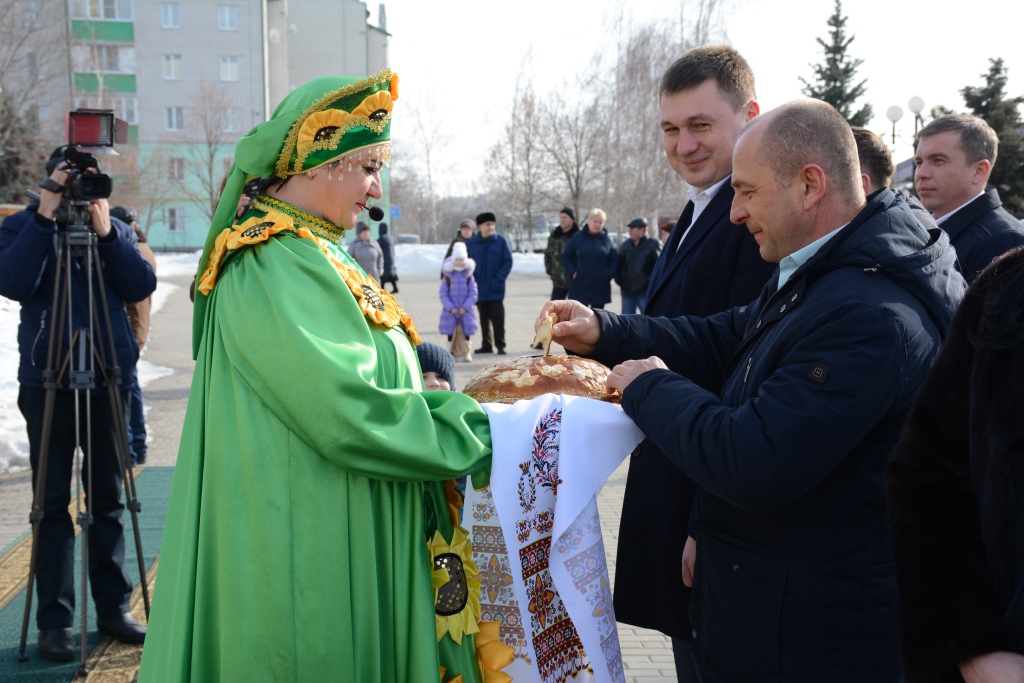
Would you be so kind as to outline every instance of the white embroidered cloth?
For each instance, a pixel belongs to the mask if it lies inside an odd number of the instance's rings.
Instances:
[[[482,587],[482,620],[500,620],[502,640],[516,649],[516,660],[503,670],[520,682],[561,683],[569,679],[614,682],[625,681],[596,499],[603,483],[644,437],[618,405],[578,397],[547,395],[512,405],[486,404],[494,447],[490,486],[480,491],[467,490],[464,526],[469,526]]]

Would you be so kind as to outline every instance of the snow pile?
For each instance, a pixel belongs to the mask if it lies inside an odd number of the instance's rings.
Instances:
[[[396,269],[399,277],[430,275],[440,275],[442,265],[448,246],[441,244],[400,244],[395,246],[396,260]],[[530,254],[514,253],[512,274],[522,276],[546,276],[542,254]]]
[[[17,373],[19,362],[17,335],[20,318],[20,304],[16,302],[0,297],[0,472],[22,470],[29,466],[28,454],[29,450],[24,420],[17,406],[18,388]]]
[[[162,252],[156,254],[157,262],[157,273],[160,278],[186,275],[187,276],[195,276],[202,251],[195,251],[193,252]]]

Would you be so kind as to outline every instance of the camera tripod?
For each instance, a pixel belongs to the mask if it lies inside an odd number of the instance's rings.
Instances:
[[[45,397],[33,503],[30,517],[33,533],[26,596],[19,651],[19,661],[28,661],[25,653],[36,571],[41,523],[44,517],[44,505],[56,393],[64,386],[74,392],[75,430],[75,458],[78,462],[77,521],[81,529],[81,585],[83,598],[79,606],[81,623],[80,674],[87,674],[87,635],[90,528],[92,524],[93,487],[92,466],[95,455],[92,448],[91,392],[97,385],[97,378],[106,387],[110,408],[115,449],[125,493],[126,506],[131,516],[143,598],[147,617],[151,608],[138,520],[141,506],[136,495],[134,475],[131,468],[124,405],[121,398],[121,371],[118,366],[114,339],[99,255],[96,248],[96,235],[88,226],[87,201],[69,201],[72,217],[58,234],[57,257],[53,288],[51,333],[48,340],[46,366],[43,374]],[[72,277],[76,258],[86,275],[88,316],[86,327],[74,328]],[[96,332],[100,327],[100,312],[109,350],[109,359]],[[86,471],[86,500],[82,506],[82,469]],[[85,419],[84,451],[81,430],[83,410]],[[99,291],[99,308],[95,304],[93,288]]]

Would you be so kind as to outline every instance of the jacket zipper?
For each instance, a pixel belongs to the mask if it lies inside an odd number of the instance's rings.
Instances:
[[[41,314],[40,323],[40,328],[33,342],[31,353],[31,363],[34,368],[36,365],[35,353],[38,342],[45,330],[46,318],[48,310],[44,309]]]
[[[740,401],[742,404],[745,394],[745,389],[747,381],[751,368],[753,360],[753,355],[748,360],[747,364],[741,387]]]

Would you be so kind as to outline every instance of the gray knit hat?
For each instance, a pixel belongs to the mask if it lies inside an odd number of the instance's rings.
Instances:
[[[421,367],[421,372],[435,372],[447,381],[451,389],[455,388],[454,372],[455,368],[455,359],[449,351],[438,345],[424,340],[416,349]]]

